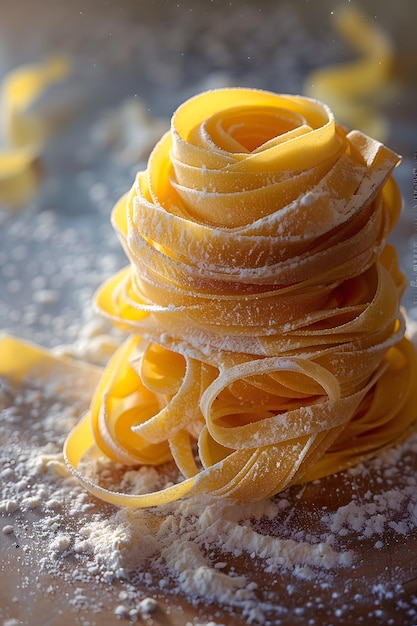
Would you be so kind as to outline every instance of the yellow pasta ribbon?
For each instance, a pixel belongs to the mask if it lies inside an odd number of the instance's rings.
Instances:
[[[305,84],[304,92],[309,96],[325,101],[332,109],[340,120],[349,127],[355,127],[381,140],[388,136],[388,123],[384,115],[377,111],[383,88],[387,89],[392,67],[394,54],[392,42],[387,34],[374,22],[369,19],[353,6],[346,6],[335,10],[333,18],[333,24],[336,30],[357,54],[358,58],[350,62],[321,67],[308,75]]]
[[[51,84],[61,80],[67,76],[69,69],[66,59],[59,57],[54,57],[42,64],[27,65],[17,68],[4,77],[0,91],[0,124],[2,140],[0,144],[0,202],[10,207],[19,208],[31,198],[38,188],[40,177],[40,171],[38,159],[49,133],[48,124],[37,116],[30,113],[30,107]]]
[[[153,149],[146,172],[140,172],[131,190],[115,206],[112,219],[131,264],[103,285],[97,295],[97,305],[112,321],[131,333],[105,369],[88,413],[67,440],[64,453],[71,469],[90,492],[114,504],[138,507],[155,505],[204,492],[250,500],[271,496],[291,485],[337,472],[405,438],[417,420],[417,394],[413,384],[417,373],[416,351],[404,335],[405,321],[399,305],[407,282],[398,265],[396,250],[386,241],[401,211],[401,196],[391,175],[400,158],[385,146],[358,131],[347,131],[336,123],[330,108],[315,100],[248,89],[224,89],[201,94],[184,103],[173,116],[171,129]],[[173,459],[183,477],[179,483],[149,494],[114,493],[101,487],[81,472],[78,465],[90,447],[99,449],[112,460],[129,465],[161,465]]]

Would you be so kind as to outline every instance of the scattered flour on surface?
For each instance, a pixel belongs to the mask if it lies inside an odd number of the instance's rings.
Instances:
[[[329,587],[334,576],[360,565],[358,552],[354,547],[358,541],[369,540],[376,551],[384,550],[386,533],[395,538],[405,537],[417,528],[417,492],[414,471],[406,460],[417,452],[417,435],[342,475],[347,487],[373,473],[373,489],[364,491],[359,499],[355,488],[336,509],[324,504],[299,521],[293,515],[294,505],[303,491],[281,494],[273,499],[252,503],[202,496],[147,510],[118,509],[97,504],[68,472],[62,456],[62,439],[77,419],[77,405],[69,405],[52,395],[28,388],[19,390],[13,401],[5,402],[0,421],[0,435],[8,438],[9,446],[1,448],[0,457],[2,485],[0,511],[3,519],[3,541],[18,541],[27,551],[36,536],[36,563],[39,573],[80,584],[126,585],[129,594],[114,604],[114,615],[121,619],[133,620],[150,613],[159,593],[165,592],[239,612],[251,624],[268,624],[269,615],[281,615],[286,611],[259,586],[257,571],[273,580],[281,578],[289,587],[312,583],[319,594]],[[154,488],[159,476],[155,468],[127,469],[112,487],[138,493]],[[92,594],[87,597],[80,586],[70,592],[73,609],[101,611]],[[98,458],[96,470],[109,480],[109,464]],[[33,416],[27,429],[25,419],[29,406]],[[131,591],[136,579],[145,591]],[[31,516],[31,531],[25,530],[26,517]],[[390,585],[384,587],[388,598]],[[20,427],[24,434],[16,436]],[[233,566],[237,560],[242,567]]]

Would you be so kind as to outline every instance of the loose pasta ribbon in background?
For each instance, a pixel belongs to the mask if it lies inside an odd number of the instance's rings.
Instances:
[[[382,141],[386,140],[389,131],[388,121],[380,110],[382,90],[386,93],[390,78],[394,55],[393,45],[388,35],[379,27],[364,16],[359,10],[352,6],[336,9],[333,18],[333,23],[336,30],[358,55],[357,59],[349,62],[320,67],[307,76],[304,89],[305,95],[322,100],[330,106],[338,119],[349,127],[357,128]]]
[[[407,282],[400,270],[395,249],[386,242],[401,210],[401,196],[391,175],[400,158],[382,144],[357,131],[349,132],[337,124],[329,107],[313,99],[246,89],[223,89],[201,94],[184,103],[173,116],[171,129],[153,149],[146,172],[140,172],[130,192],[115,206],[112,220],[131,263],[98,291],[97,303],[101,311],[130,334],[105,369],[88,413],[68,438],[64,450],[70,469],[91,492],[117,505],[151,506],[202,492],[251,500],[268,497],[289,486],[339,471],[405,437],[417,419],[417,395],[413,384],[417,371],[416,351],[404,336],[405,322],[399,304]],[[88,450],[96,447],[112,460],[129,465],[159,465],[174,459],[184,480],[151,494],[114,493],[97,485],[80,470],[79,464]]]
[[[0,97],[0,203],[13,208],[19,208],[31,199],[38,187],[40,179],[40,172],[38,159],[50,134],[50,125],[40,117],[30,112],[30,108],[33,104],[51,84],[62,80],[67,76],[69,69],[67,60],[61,57],[54,57],[42,64],[27,65],[17,68],[4,77],[1,84]]]

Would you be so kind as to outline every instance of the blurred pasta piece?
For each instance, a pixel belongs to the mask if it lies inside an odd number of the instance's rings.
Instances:
[[[117,108],[106,113],[96,124],[93,129],[93,139],[97,144],[106,148],[111,148],[117,160],[124,165],[131,166],[147,159],[155,143],[169,127],[169,121],[154,117],[141,99],[134,97],[126,100]]]
[[[322,67],[309,74],[305,82],[304,94],[327,103],[341,122],[350,128],[356,128],[383,142],[388,138],[388,121],[378,108],[384,92],[388,87],[394,54],[392,42],[386,33],[373,22],[368,19],[358,10],[350,6],[341,8],[334,13],[334,24],[336,29],[358,54],[359,58],[351,62]]]
[[[61,81],[69,74],[69,63],[64,57],[54,57],[41,64],[25,65],[13,70],[4,77],[0,89],[0,206],[18,209],[25,205],[37,191],[41,176],[39,157],[53,129],[45,118],[32,110],[32,106],[53,83]]]

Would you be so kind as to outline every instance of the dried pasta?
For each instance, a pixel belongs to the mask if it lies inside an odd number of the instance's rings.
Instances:
[[[349,131],[337,124],[329,107],[313,99],[246,89],[222,89],[201,94],[184,103],[173,116],[171,129],[153,149],[146,171],[139,173],[129,193],[121,199],[113,211],[113,222],[130,261],[127,268],[109,280],[96,295],[101,312],[130,334],[105,369],[87,414],[67,440],[64,452],[70,467],[87,488],[104,500],[123,506],[152,506],[203,492],[249,500],[267,498],[289,486],[337,472],[405,437],[417,420],[417,396],[412,383],[417,373],[417,362],[413,346],[404,335],[405,321],[399,304],[407,282],[399,269],[396,251],[386,240],[401,210],[401,196],[391,175],[400,158],[386,147],[358,131]],[[179,483],[149,494],[124,494],[104,489],[82,473],[78,465],[90,447],[96,447],[114,461],[128,465],[160,465],[173,459],[184,477]]]

